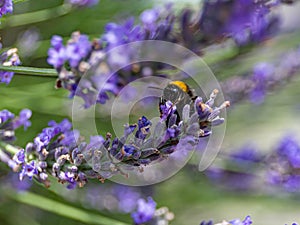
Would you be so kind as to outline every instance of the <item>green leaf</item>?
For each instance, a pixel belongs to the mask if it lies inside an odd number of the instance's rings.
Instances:
[[[55,214],[59,215],[79,221],[80,221],[86,224],[111,225],[129,225],[129,224],[109,218],[99,214],[91,213],[82,209],[77,208],[42,196],[29,192],[22,193],[6,192],[7,196],[16,201],[44,210],[51,212]]]
[[[27,75],[35,76],[52,77],[57,77],[58,75],[55,69],[40,68],[32,67],[13,66],[6,66],[0,65],[0,70],[8,71],[13,72],[20,74]]]

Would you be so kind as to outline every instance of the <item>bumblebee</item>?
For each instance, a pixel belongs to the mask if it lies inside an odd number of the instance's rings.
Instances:
[[[177,119],[176,123],[180,121],[182,111],[184,106],[188,104],[192,106],[192,105],[197,98],[197,97],[199,97],[194,94],[194,90],[189,87],[185,82],[181,81],[172,81],[167,85],[163,91],[163,94],[160,100],[159,106],[160,116],[161,118],[163,113],[163,112],[161,107],[166,104],[167,100],[173,103],[176,107],[176,111],[173,113],[177,115]],[[169,118],[168,117],[166,122],[168,125],[168,122]],[[193,110],[194,106],[190,108]]]
[[[203,102],[202,98],[195,95],[194,90],[190,88],[187,84],[181,81],[171,81],[166,87],[163,92],[163,95],[160,100],[159,107],[160,113],[160,117],[162,118],[167,115],[166,120],[166,124],[168,127],[171,112],[176,115],[176,124],[180,123],[182,116],[182,112],[185,105],[190,104],[190,113],[193,114],[196,110],[198,115],[199,129],[199,136],[202,137],[208,136],[211,132],[211,126],[215,126],[220,124],[224,122],[224,119],[219,117],[221,110],[229,106],[230,106],[230,102],[226,101],[218,107],[212,108],[214,104],[215,99],[219,91],[216,89],[212,91],[208,100]],[[169,105],[166,107],[168,100],[174,105]],[[165,110],[169,110],[166,112]]]

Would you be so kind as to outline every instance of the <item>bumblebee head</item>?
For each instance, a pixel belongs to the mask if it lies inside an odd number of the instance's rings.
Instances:
[[[187,93],[190,89],[189,86],[185,83],[181,81],[173,81],[169,83],[169,84],[177,86],[179,88],[183,91]]]

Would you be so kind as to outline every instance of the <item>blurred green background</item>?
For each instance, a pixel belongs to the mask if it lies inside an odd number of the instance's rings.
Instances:
[[[192,160],[190,164],[172,178],[155,186],[154,198],[160,206],[167,206],[176,215],[172,225],[198,224],[205,219],[213,219],[217,222],[226,219],[243,218],[247,215],[251,215],[256,225],[281,225],[293,222],[300,221],[300,200],[299,196],[277,193],[263,194],[259,192],[244,193],[226,192],[219,189],[207,180],[205,176],[198,171]],[[46,62],[47,53],[52,35],[57,34],[62,36],[67,40],[72,32],[78,30],[82,33],[89,34],[91,38],[100,36],[106,23],[112,21],[119,21],[131,15],[138,16],[144,9],[163,4],[163,0],[150,1],[132,0],[101,0],[96,7],[76,10],[61,16],[50,15],[51,19],[44,21],[21,25],[26,19],[31,20],[37,15],[31,13],[60,6],[63,1],[50,0],[52,1],[29,0],[16,4],[14,10],[14,15],[8,17],[1,23],[1,37],[4,48],[11,47],[19,47],[20,55],[23,66],[51,68]],[[222,151],[230,152],[248,142],[253,142],[263,150],[267,150],[273,147],[281,136],[289,130],[299,135],[300,89],[300,77],[296,75],[292,81],[268,94],[266,101],[261,106],[253,105],[246,100],[232,107],[227,113],[227,128]],[[70,117],[72,100],[68,99],[67,91],[54,89],[55,78],[20,75],[16,74],[10,85],[0,84],[0,109],[7,109],[17,114],[23,107],[33,110],[32,125],[26,132],[18,130],[16,145],[23,146],[33,138],[51,120],[59,121],[63,118]],[[300,32],[294,23],[300,19],[299,14],[292,15],[295,7],[299,9],[299,3],[294,6],[285,6],[280,12],[282,16],[283,32],[272,39],[237,56],[235,52],[223,55],[221,46],[214,52],[210,52],[204,57],[217,78],[221,81],[230,76],[242,74],[249,72],[255,63],[261,61],[271,61],[276,59],[284,53],[298,46],[300,42]],[[4,178],[8,170],[5,166],[1,165],[0,169],[1,173],[0,212],[0,224],[6,225],[65,224],[88,224],[63,217],[56,214],[23,204],[8,197],[5,190],[6,184]],[[60,194],[64,188],[57,185],[48,190],[41,186],[34,185],[31,191],[50,199],[80,208],[85,208],[79,203],[66,201]],[[28,30],[36,32],[37,38],[30,51],[23,46],[24,34]],[[101,128],[100,133],[109,131],[111,126],[106,115],[98,115],[97,122]],[[199,1],[192,0],[175,1],[175,7],[179,10],[183,7],[199,7]],[[103,214],[125,221],[130,221],[129,215],[121,215],[84,209],[88,212]],[[41,20],[46,15],[45,11],[36,17]],[[263,183],[261,189],[265,188]]]

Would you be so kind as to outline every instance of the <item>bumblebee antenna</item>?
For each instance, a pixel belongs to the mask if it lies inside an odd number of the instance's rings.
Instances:
[[[151,89],[164,90],[164,88],[163,88],[152,86],[147,87]]]

